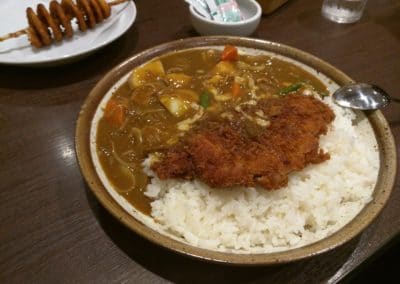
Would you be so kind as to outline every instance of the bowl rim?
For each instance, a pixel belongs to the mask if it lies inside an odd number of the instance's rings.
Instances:
[[[225,27],[234,27],[243,26],[254,22],[261,18],[262,10],[262,9],[259,3],[255,0],[246,0],[250,3],[256,7],[256,13],[252,16],[244,20],[237,22],[220,22],[211,20],[201,16],[197,11],[193,5],[189,5],[189,10],[191,15],[199,20],[207,23],[211,25],[213,25]]]
[[[378,215],[387,203],[394,185],[397,168],[397,154],[394,139],[389,126],[381,111],[372,111],[364,112],[374,131],[378,143],[380,155],[380,166],[377,184],[373,193],[373,200],[364,207],[349,223],[333,234],[317,242],[304,246],[281,252],[254,254],[239,254],[207,250],[189,245],[160,234],[138,221],[122,208],[109,194],[100,180],[94,167],[90,153],[90,131],[91,123],[98,105],[105,94],[120,78],[128,73],[133,68],[153,58],[169,52],[199,47],[214,46],[222,46],[227,44],[264,50],[291,58],[307,65],[324,74],[339,85],[354,82],[351,78],[328,63],[306,52],[290,46],[274,42],[251,38],[227,36],[206,36],[188,38],[165,43],[145,50],[129,58],[115,67],[102,78],[91,91],[83,104],[78,117],[75,133],[75,144],[77,160],[84,178],[92,192],[100,202],[114,217],[131,230],[150,241],[175,252],[202,260],[225,264],[246,266],[255,265],[271,265],[291,262],[317,255],[333,249],[349,241],[361,233]]]

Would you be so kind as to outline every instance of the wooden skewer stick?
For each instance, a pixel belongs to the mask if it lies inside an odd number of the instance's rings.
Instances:
[[[28,30],[28,28],[26,28],[15,32],[7,34],[7,35],[0,37],[0,42],[3,41],[13,38],[16,38],[22,35],[27,34]]]
[[[29,27],[22,29],[15,32],[10,33],[6,35],[0,37],[0,42],[13,38],[15,38],[19,37],[28,33]],[[128,0],[115,0],[107,3],[111,6],[113,6],[118,5],[125,2],[130,1]],[[68,15],[69,16],[72,18],[72,16]]]

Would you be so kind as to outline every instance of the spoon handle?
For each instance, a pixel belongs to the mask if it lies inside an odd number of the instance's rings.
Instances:
[[[400,103],[400,98],[395,98],[391,97],[390,99],[395,102]]]

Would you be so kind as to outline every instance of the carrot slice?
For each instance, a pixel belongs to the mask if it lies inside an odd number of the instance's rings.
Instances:
[[[117,106],[118,105],[116,101],[114,99],[110,99],[107,104],[104,111],[104,116],[107,117],[111,116],[113,112]]]
[[[239,59],[239,56],[238,51],[236,47],[231,45],[226,45],[221,55],[221,60],[226,61],[235,61]]]
[[[126,108],[122,105],[118,104],[117,100],[111,99],[110,99],[106,106],[105,110],[104,111],[104,117],[112,124],[117,127],[121,127],[123,124],[125,120],[125,114]]]
[[[242,91],[240,86],[241,85],[235,82],[233,82],[231,92],[232,92],[232,96],[235,98],[239,97],[240,95],[241,97]]]

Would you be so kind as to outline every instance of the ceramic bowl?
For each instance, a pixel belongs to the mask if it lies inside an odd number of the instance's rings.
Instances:
[[[252,34],[256,29],[259,24],[261,18],[262,10],[260,6],[257,1],[253,0],[237,0],[238,5],[244,17],[243,21],[231,23],[232,22],[219,22],[207,19],[197,12],[193,6],[189,6],[191,21],[194,27],[199,34],[204,35],[220,35],[243,36],[248,36]]]
[[[262,52],[270,52],[294,60],[323,75],[339,86],[352,82],[351,78],[331,65],[301,50],[278,43],[247,38],[219,36],[220,37],[204,37],[190,38],[171,42],[148,49],[132,57],[114,68],[100,80],[90,93],[83,105],[77,122],[76,135],[76,151],[79,164],[83,175],[92,192],[106,209],[119,221],[136,233],[157,244],[179,253],[205,260],[222,263],[240,265],[269,265],[279,263],[285,263],[310,257],[333,249],[347,242],[362,232],[376,217],[383,208],[388,200],[394,184],[396,172],[396,150],[394,140],[389,125],[380,111],[364,112],[363,116],[369,121],[378,144],[380,163],[378,178],[373,194],[373,198],[359,213],[352,221],[335,233],[319,241],[306,246],[284,251],[271,253],[244,254],[230,253],[208,250],[190,245],[172,238],[149,227],[138,218],[134,217],[118,199],[113,196],[107,188],[106,184],[94,161],[91,150],[93,147],[91,137],[93,133],[92,127],[96,112],[105,95],[110,92],[118,81],[123,77],[130,73],[132,69],[154,58],[168,53],[192,48],[209,47],[221,47],[227,44],[235,45],[241,48],[249,48]]]

